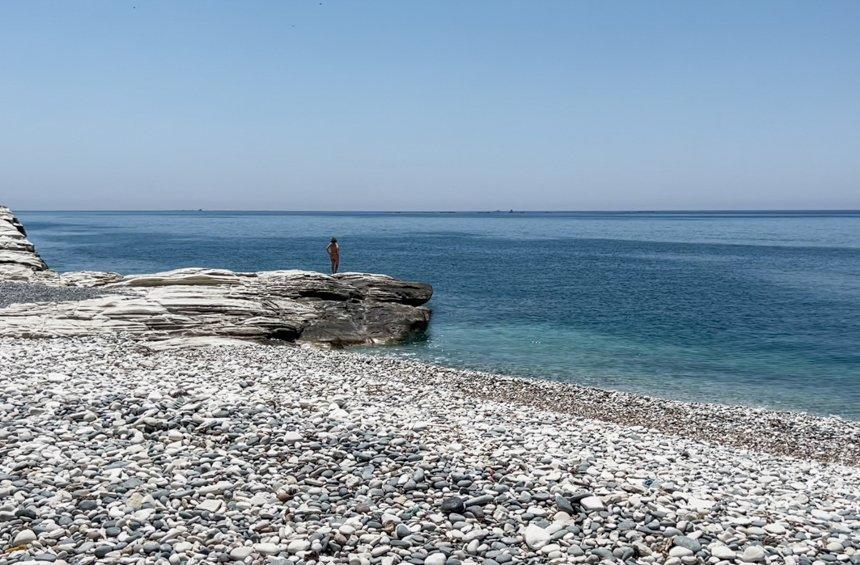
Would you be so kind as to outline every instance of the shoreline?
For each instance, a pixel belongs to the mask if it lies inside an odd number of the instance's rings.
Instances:
[[[275,347],[250,343],[200,348],[154,348],[145,342],[102,337],[41,340],[0,339],[0,393],[0,563],[51,557],[56,562],[81,563],[167,560],[170,564],[221,561],[288,564],[325,563],[448,565],[523,563],[662,563],[666,565],[752,563],[810,564],[817,560],[859,563],[860,473],[855,458],[857,425],[847,421],[794,414],[757,412],[740,423],[764,438],[747,449],[726,444],[738,430],[727,425],[744,409],[689,405],[550,382],[534,382],[364,354],[302,346]],[[700,422],[702,438],[673,435],[636,424],[636,416]],[[815,444],[795,458],[768,453],[778,430]],[[583,417],[601,408],[623,423]],[[836,453],[849,465],[819,461]]]
[[[860,422],[836,415],[826,416],[808,412],[712,402],[695,402],[554,380],[461,368],[401,358],[392,355],[343,352],[388,361],[405,369],[424,369],[438,372],[442,381],[456,383],[459,390],[491,400],[529,405],[539,409],[627,426],[640,426],[677,437],[801,459],[860,466]],[[822,437],[842,444],[822,445]]]

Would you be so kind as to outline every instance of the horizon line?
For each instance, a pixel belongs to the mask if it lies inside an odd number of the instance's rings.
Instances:
[[[633,214],[658,213],[758,213],[764,212],[775,213],[827,212],[834,213],[859,213],[860,208],[786,208],[692,209],[577,209],[556,210],[522,209],[448,210],[311,210],[285,209],[245,209],[223,208],[175,208],[153,209],[138,208],[96,209],[75,208],[55,209],[21,208],[17,212],[89,212],[98,213],[135,212],[146,213],[169,212],[212,212],[247,213],[351,214],[512,214],[604,213]],[[12,210],[16,209],[6,206]]]

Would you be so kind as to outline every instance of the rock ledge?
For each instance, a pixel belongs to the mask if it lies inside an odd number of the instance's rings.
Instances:
[[[425,305],[432,296],[432,286],[422,283],[400,280],[384,275],[361,273],[345,273],[331,276],[316,272],[289,270],[244,273],[221,269],[187,268],[159,273],[127,276],[106,272],[77,272],[58,274],[50,270],[27,239],[24,229],[8,208],[0,207],[0,281],[38,282],[55,287],[97,289],[99,296],[74,300],[52,299],[13,304],[0,310],[0,337],[46,338],[122,333],[145,339],[159,340],[181,338],[273,339],[319,343],[335,346],[397,342],[419,335],[428,329],[431,311]]]

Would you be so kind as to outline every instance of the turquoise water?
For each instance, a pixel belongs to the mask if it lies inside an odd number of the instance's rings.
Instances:
[[[375,271],[433,283],[435,288],[433,324],[427,340],[382,351],[452,365],[581,383],[687,400],[725,402],[838,415],[860,420],[860,213],[517,213],[461,214],[150,212],[23,212],[19,215],[45,260],[57,270],[107,270],[135,273],[198,265],[244,270],[287,268],[326,270],[325,244],[331,235],[337,235],[342,245],[342,270]]]

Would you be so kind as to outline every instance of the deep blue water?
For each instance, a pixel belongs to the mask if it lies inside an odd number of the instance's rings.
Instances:
[[[342,270],[371,271],[431,282],[436,290],[431,332],[427,341],[382,351],[447,364],[621,389],[680,399],[734,403],[834,414],[860,420],[860,212],[840,212],[459,214],[154,212],[19,212],[20,217],[45,260],[56,270],[112,270],[124,273],[149,272],[187,266],[206,266],[245,270],[288,268],[327,270],[324,247],[332,234],[342,243]]]

